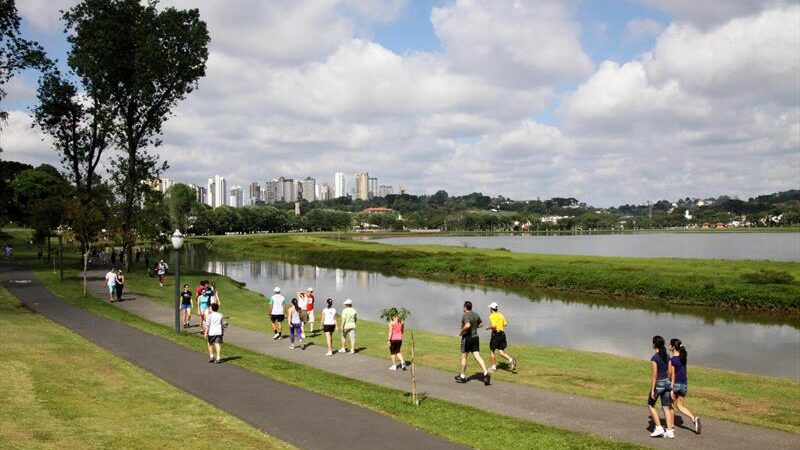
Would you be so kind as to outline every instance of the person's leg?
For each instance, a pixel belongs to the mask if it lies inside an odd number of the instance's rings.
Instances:
[[[346,330],[343,329],[341,333],[341,346],[339,352],[344,353],[346,350]]]
[[[332,351],[332,332],[325,332],[326,341],[328,352],[331,353]]]
[[[677,396],[674,403],[677,410],[684,415],[688,416],[693,423],[697,419],[692,413],[685,405],[684,396]]]
[[[662,428],[661,421],[660,417],[657,410],[656,411],[655,405],[650,405],[648,402],[648,409],[651,417],[654,423],[656,429]]]
[[[465,375],[467,364],[467,353],[461,353],[460,375],[463,379],[467,376]]]
[[[495,351],[490,349],[490,358],[491,366],[494,367],[496,366],[496,358]]]
[[[398,352],[397,355],[400,361],[401,366],[405,371],[406,364],[404,360],[402,353]]]
[[[473,356],[478,363],[482,370],[485,376],[488,372],[487,368],[483,359],[481,356],[479,351],[473,351]]]
[[[290,343],[292,347],[294,347],[295,337],[296,324],[291,324],[290,322]]]
[[[396,367],[396,355],[392,353],[390,353],[390,358],[392,365],[392,367]]]
[[[662,406],[665,416],[666,422],[667,436],[671,438],[674,437],[674,420],[673,411],[668,404],[668,406]]]
[[[513,357],[508,354],[505,350],[500,349],[498,352],[499,354],[509,361],[509,363],[513,361]],[[493,363],[494,365],[494,360]]]
[[[350,335],[351,353],[355,353],[356,347],[356,331],[357,330],[353,329],[349,332]]]
[[[216,361],[220,361],[221,359],[221,344],[219,343],[215,343],[214,345],[216,352]]]
[[[212,344],[210,343],[208,343],[209,360],[210,362],[214,360],[214,352],[213,354],[214,349]]]

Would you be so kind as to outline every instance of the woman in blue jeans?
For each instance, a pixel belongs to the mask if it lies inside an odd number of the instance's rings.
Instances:
[[[674,438],[673,417],[670,407],[670,400],[671,386],[669,376],[669,364],[670,358],[665,345],[665,341],[663,337],[657,335],[652,338],[652,347],[655,352],[650,361],[652,369],[651,376],[651,384],[648,399],[648,408],[653,421],[655,425],[655,430],[651,433],[651,437],[666,437],[672,439]],[[661,425],[659,414],[654,406],[659,398],[665,415],[667,428],[666,432]]]
[[[700,418],[692,414],[690,410],[686,407],[684,403],[687,392],[687,352],[680,339],[674,337],[670,342],[670,349],[673,355],[670,361],[669,372],[672,388],[671,398],[673,407],[692,420],[695,433],[700,435],[701,431],[701,425]]]

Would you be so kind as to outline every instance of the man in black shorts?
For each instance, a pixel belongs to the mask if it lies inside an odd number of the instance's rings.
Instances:
[[[461,369],[460,374],[455,376],[456,383],[466,383],[467,379],[465,375],[468,353],[471,353],[483,371],[483,381],[486,386],[490,385],[490,376],[487,370],[485,363],[480,354],[479,345],[479,338],[477,334],[478,330],[483,324],[479,315],[472,311],[472,302],[466,301],[463,308],[464,313],[461,320],[461,327],[459,334],[461,337],[460,349],[461,353]]]

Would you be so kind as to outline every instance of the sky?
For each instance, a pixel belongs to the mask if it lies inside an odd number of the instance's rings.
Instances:
[[[332,183],[335,171],[352,175],[364,169],[381,184],[404,187],[408,193],[429,194],[443,188],[453,196],[476,192],[521,200],[570,196],[600,207],[653,200],[728,195],[744,198],[800,187],[800,0],[533,0],[529,1],[337,0],[162,0],[159,7],[198,8],[212,35],[206,75],[189,98],[180,103],[163,129],[163,144],[156,152],[171,166],[164,175],[178,181],[205,185],[208,176],[225,175],[229,186],[280,177],[311,178]],[[37,73],[28,71],[8,82],[4,108],[12,113],[0,137],[4,159],[59,165],[59,158],[40,131],[31,126],[30,109],[35,103]],[[63,66],[68,49],[58,11],[74,5],[74,0],[17,0],[25,36],[39,41]]]

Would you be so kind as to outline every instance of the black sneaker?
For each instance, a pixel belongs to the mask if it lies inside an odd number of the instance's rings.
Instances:
[[[458,383],[466,383],[467,381],[468,380],[460,375],[456,375],[455,377],[455,381]]]
[[[487,374],[483,376],[483,381],[486,387],[490,385],[490,376],[491,375]]]

